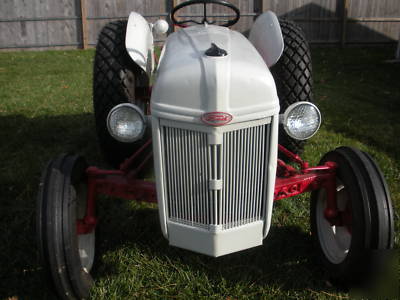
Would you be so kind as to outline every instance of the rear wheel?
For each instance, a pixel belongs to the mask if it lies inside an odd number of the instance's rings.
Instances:
[[[277,63],[271,68],[271,72],[275,80],[278,95],[280,103],[280,113],[284,113],[288,106],[299,101],[306,101],[313,102],[313,95],[312,88],[313,84],[312,77],[312,70],[311,55],[308,43],[301,28],[291,21],[279,19],[284,42],[284,49],[281,57]],[[279,143],[292,152],[300,154],[303,150],[306,141],[301,141],[291,138],[285,131],[282,125],[280,125],[279,134]]]
[[[78,156],[62,155],[49,163],[43,174],[39,189],[37,221],[38,240],[41,257],[48,276],[53,284],[53,288],[60,298],[65,299],[87,298],[93,282],[90,272],[94,260],[95,238],[95,231],[80,235],[77,234],[77,220],[83,217],[86,213],[86,178],[85,174],[86,164],[83,158]]]
[[[385,262],[383,258],[387,255],[387,250],[393,248],[393,214],[390,197],[385,180],[377,165],[370,156],[356,149],[345,147],[341,147],[326,154],[321,161],[321,165],[328,161],[334,162],[338,165],[336,183],[336,191],[337,204],[341,218],[341,225],[333,226],[324,216],[327,200],[325,189],[314,191],[311,197],[311,227],[318,255],[329,274],[330,278],[341,284],[361,284],[373,279],[375,274]]]
[[[132,103],[141,108],[144,113],[146,113],[146,103],[141,99],[147,91],[148,83],[147,74],[138,66],[133,62],[126,50],[125,45],[125,41],[127,21],[116,21],[108,24],[103,28],[99,36],[95,57],[94,65],[93,86],[93,101],[97,134],[99,143],[105,157],[113,166],[117,167],[124,159],[128,157],[141,145],[140,141],[133,143],[122,143],[116,140],[109,134],[106,122],[109,111],[115,106],[122,103]]]

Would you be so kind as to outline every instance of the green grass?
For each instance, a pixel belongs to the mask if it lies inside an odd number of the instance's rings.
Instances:
[[[175,298],[215,298],[222,299],[257,298],[298,299],[348,297],[346,293],[336,290],[326,279],[320,265],[316,264],[310,236],[307,195],[277,203],[274,211],[272,228],[263,246],[215,259],[168,246],[160,231],[156,207],[119,200],[101,199],[99,212],[101,220],[97,233],[96,266],[94,270],[95,285],[92,299]],[[0,53],[0,299],[14,296],[20,299],[52,299],[38,259],[35,236],[35,211],[37,187],[42,169],[47,160],[63,152],[77,152],[85,155],[91,164],[103,165],[96,142],[91,101],[91,76],[94,51],[85,51]],[[345,49],[321,48],[313,50],[316,101],[323,114],[322,130],[307,144],[305,158],[316,164],[324,153],[341,145],[355,146],[369,152],[379,163],[388,181],[394,204],[398,209],[400,197],[400,123],[397,118],[400,112],[399,66],[382,62],[393,57],[393,49]],[[396,246],[400,239],[396,234]],[[399,219],[396,213],[397,230]]]

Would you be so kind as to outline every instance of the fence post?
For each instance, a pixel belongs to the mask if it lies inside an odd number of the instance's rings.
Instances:
[[[258,14],[262,14],[264,12],[270,9],[270,7],[269,2],[272,0],[254,0],[254,12]]]
[[[263,0],[253,0],[253,7],[254,13],[258,15],[262,13],[263,11]],[[256,17],[255,15],[254,20]]]
[[[344,47],[346,42],[347,26],[348,13],[349,3],[350,0],[343,0],[343,7],[342,24],[342,31],[341,42],[341,46]]]
[[[271,9],[271,0],[262,0],[262,12],[264,12]]]
[[[173,8],[177,5],[177,0],[166,0],[166,13],[168,13],[169,14]],[[175,27],[173,26],[172,21],[169,15],[166,18],[170,28],[169,27],[168,34],[169,34],[175,31]]]
[[[81,19],[82,41],[82,47],[83,49],[87,49],[88,47],[88,32],[87,19],[86,0],[80,0],[81,15]]]

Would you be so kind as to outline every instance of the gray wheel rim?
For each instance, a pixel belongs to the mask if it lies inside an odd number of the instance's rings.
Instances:
[[[88,274],[93,266],[95,251],[95,229],[91,233],[78,235],[78,248],[82,267]],[[86,211],[87,200],[86,195],[86,185],[80,185],[79,190],[77,194],[77,215],[78,219],[84,218]]]
[[[325,189],[321,189],[319,192],[316,207],[316,219],[318,238],[322,250],[329,261],[334,264],[338,264],[344,261],[348,254],[351,243],[351,235],[345,226],[333,226],[324,218],[324,211],[326,207],[327,199],[327,195]],[[338,209],[341,211],[345,210],[347,202],[350,201],[348,193],[345,186],[340,182],[338,180],[337,189],[337,193],[336,193]]]

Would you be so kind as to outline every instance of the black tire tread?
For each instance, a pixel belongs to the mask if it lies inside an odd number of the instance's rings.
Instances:
[[[313,102],[313,87],[311,55],[309,45],[301,28],[293,22],[283,19],[279,20],[284,41],[284,49],[281,57],[277,63],[271,68],[271,72],[275,80],[278,95],[280,102],[280,113],[282,113],[292,104],[301,101]],[[279,134],[279,143],[289,150],[300,155],[304,148],[306,142],[294,139],[287,135],[282,125],[280,125]]]
[[[41,184],[43,193],[41,191],[38,196],[42,198],[42,213],[45,212],[45,216],[42,216],[42,220],[46,222],[42,224],[42,236],[43,254],[40,256],[43,256],[46,262],[47,268],[53,283],[54,290],[61,299],[74,299],[74,293],[70,282],[64,254],[62,228],[60,220],[62,219],[62,208],[60,204],[56,199],[64,191],[57,189],[61,186],[59,182],[63,180],[61,171],[66,155],[61,155],[50,163],[47,168],[43,177],[48,180]]]
[[[95,55],[93,75],[93,102],[97,135],[99,143],[106,160],[116,167],[137,148],[132,144],[127,144],[116,141],[108,132],[106,121],[109,111],[115,106],[122,103],[135,103],[135,100],[130,91],[135,88],[135,83],[125,79],[130,77],[125,74],[133,73],[137,82],[139,78],[147,77],[143,70],[134,63],[127,52],[125,46],[125,41],[127,21],[114,21],[106,25],[102,30],[99,36]]]
[[[374,160],[368,153],[364,152],[362,152],[366,158],[370,161],[371,166],[374,170],[378,176],[377,181],[374,181],[375,185],[378,181],[382,186],[384,191],[384,195],[383,197],[386,201],[384,204],[384,210],[387,211],[388,215],[388,224],[389,229],[388,231],[389,235],[387,239],[387,244],[383,245],[383,249],[392,249],[394,244],[394,214],[391,197],[390,194],[388,185],[384,177],[383,173],[377,164]]]
[[[377,165],[369,155],[357,149],[349,147],[340,147],[328,153],[321,159],[320,165],[330,160],[337,161],[342,163],[338,170],[338,176],[347,176],[352,179],[348,188],[358,192],[351,194],[352,198],[359,192],[359,197],[352,199],[352,205],[359,205],[352,208],[354,214],[356,209],[360,210],[358,217],[358,224],[353,224],[353,226],[357,226],[360,233],[356,236],[353,230],[353,235],[349,253],[343,262],[337,265],[330,263],[325,257],[320,247],[318,239],[318,233],[315,221],[315,213],[318,191],[312,192],[311,199],[311,225],[312,233],[319,257],[332,279],[341,284],[347,285],[362,284],[372,279],[387,253],[385,251],[390,250],[393,246],[393,214],[390,197],[385,180]],[[357,217],[353,214],[353,221]]]
[[[52,285],[49,286],[58,297],[62,299],[80,299],[88,297],[92,281],[90,274],[85,273],[81,275],[81,263],[76,261],[79,257],[78,248],[75,249],[75,262],[71,266],[71,257],[69,257],[72,252],[68,250],[67,243],[67,236],[71,233],[66,231],[65,213],[66,209],[70,210],[74,209],[74,202],[76,198],[71,198],[71,175],[81,157],[63,154],[49,162],[42,175],[39,187],[37,211],[37,219],[38,241],[39,249],[46,276],[49,278]],[[74,224],[70,224],[71,220],[67,223],[69,230],[76,230]]]
[[[379,250],[380,249],[389,249],[391,244],[393,226],[391,225],[392,212],[390,195],[387,189],[387,184],[381,172],[378,172],[378,167],[371,157],[366,155],[366,153],[355,148],[347,147],[341,147],[336,150],[346,155],[355,163],[358,170],[360,170],[360,174],[365,185],[364,186],[365,191],[364,196],[366,208],[368,206],[369,210],[371,229],[371,238],[366,246],[367,249]]]

